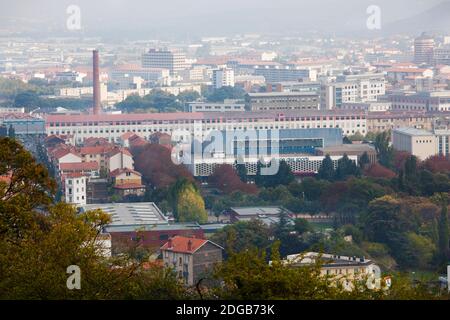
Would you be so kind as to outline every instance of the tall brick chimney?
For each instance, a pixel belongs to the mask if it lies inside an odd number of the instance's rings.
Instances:
[[[93,53],[93,113],[96,114],[100,114],[101,112],[100,84],[99,73],[99,57],[98,50],[94,50]]]

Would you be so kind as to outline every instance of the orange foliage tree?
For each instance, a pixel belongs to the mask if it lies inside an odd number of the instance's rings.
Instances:
[[[229,194],[235,191],[239,191],[250,194],[255,194],[258,190],[255,185],[245,183],[241,181],[234,168],[230,165],[226,164],[223,164],[216,167],[213,174],[209,178],[210,183],[219,189],[228,194]]]

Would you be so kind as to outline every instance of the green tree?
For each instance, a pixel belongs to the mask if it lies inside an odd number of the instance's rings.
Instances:
[[[208,219],[204,201],[197,187],[190,181],[184,178],[181,178],[176,181],[174,185],[172,185],[169,192],[170,196],[169,198],[172,206],[174,217],[181,222],[191,222],[206,223]]]
[[[324,180],[331,181],[335,178],[335,171],[332,159],[331,159],[330,155],[327,154],[323,160],[321,165],[318,171],[318,175],[317,177]]]
[[[9,138],[14,139],[15,137],[15,130],[13,126],[11,124],[8,130],[8,136]]]
[[[378,158],[380,164],[388,168],[392,168],[393,165],[394,153],[393,147],[390,144],[390,131],[384,131],[378,134],[377,134],[374,141],[374,145],[377,152]]]
[[[361,169],[365,169],[370,163],[370,160],[367,152],[364,152],[362,156],[360,157],[359,161],[359,165]]]
[[[338,160],[338,164],[336,170],[335,178],[338,180],[345,180],[347,177],[352,176],[357,176],[360,174],[359,170],[354,161],[350,160],[346,154],[344,154],[342,158]]]
[[[248,183],[248,174],[247,169],[244,163],[237,163],[237,160],[235,164],[237,174],[242,182]]]
[[[438,237],[439,241],[438,245],[439,253],[439,261],[441,264],[445,264],[448,262],[449,250],[449,233],[448,210],[448,196],[446,193],[442,193],[435,196],[435,200],[441,207],[441,211],[439,219],[438,232]]]

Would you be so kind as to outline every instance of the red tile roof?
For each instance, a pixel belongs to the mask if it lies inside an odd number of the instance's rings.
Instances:
[[[169,241],[161,247],[161,250],[167,250],[175,252],[184,253],[188,253],[192,254],[197,251],[197,250],[208,242],[208,240],[202,239],[185,237],[181,236],[176,236],[174,237],[169,239]],[[190,250],[188,249],[189,247],[189,242],[190,244]]]
[[[118,168],[110,172],[110,176],[113,177],[115,177],[123,173],[124,173],[128,172],[133,173],[137,175],[142,176],[140,173],[134,170],[128,168],[124,168],[122,169]]]
[[[65,174],[64,173],[63,178],[76,178],[85,177],[86,175],[80,172],[71,172],[69,173]]]
[[[181,119],[190,120],[203,120],[203,113],[191,112],[193,113],[181,112],[175,112],[173,113],[158,113],[126,114],[107,114],[97,115],[91,114],[69,115],[56,115],[50,114],[46,115],[45,119],[47,124],[55,122],[68,122],[72,123],[83,122],[108,122],[139,121],[144,121],[148,120],[152,121],[177,120]]]
[[[54,157],[54,158],[59,159],[69,154],[72,154],[81,158],[81,157],[78,153],[73,150],[72,151],[69,147],[68,149],[63,147],[58,147],[60,148],[54,149],[52,153]]]
[[[89,146],[81,147],[80,146],[79,151],[82,155],[87,154],[105,154],[113,150],[116,147],[109,145],[100,145],[98,146]]]
[[[141,184],[133,184],[129,183],[131,184],[124,184],[116,185],[112,188],[117,189],[140,189],[145,188],[145,186]]]
[[[131,153],[130,152],[127,148],[115,148],[115,149],[109,152],[108,151],[108,156],[111,157],[119,153],[122,153],[131,157],[132,157]]]
[[[64,163],[60,164],[60,167],[61,171],[87,171],[98,170],[99,166],[97,162],[93,161],[93,162],[70,163]]]

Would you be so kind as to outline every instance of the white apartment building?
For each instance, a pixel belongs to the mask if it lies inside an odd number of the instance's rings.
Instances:
[[[321,110],[286,110],[282,112],[276,111],[252,112],[219,112],[185,113],[163,113],[129,114],[76,115],[46,115],[46,134],[51,135],[72,134],[78,144],[90,137],[105,138],[112,142],[119,142],[121,135],[127,132],[134,132],[148,140],[151,135],[156,132],[166,133],[172,135],[174,140],[180,139],[185,136],[216,130],[275,129],[326,128],[341,128],[344,135],[352,135],[359,131],[363,135],[367,133],[367,126],[366,113],[357,111]]]
[[[224,68],[222,69],[213,70],[212,80],[213,86],[213,87],[218,89],[225,86],[229,86],[234,87],[235,83],[234,72],[234,70],[230,68]]]
[[[142,54],[142,68],[157,68],[168,69],[172,75],[179,71],[183,70],[187,68],[186,59],[185,53],[179,51],[163,49],[164,50],[155,49],[150,49],[147,53]]]
[[[340,108],[344,103],[367,102],[377,101],[378,97],[386,94],[386,81],[384,73],[367,73],[369,74],[347,75],[339,76],[336,78],[336,82],[326,83],[322,85],[321,92],[321,108],[324,109]]]
[[[68,203],[74,204],[78,206],[86,205],[86,193],[87,177],[82,174],[76,173],[72,173],[64,176],[64,191],[65,201]]]
[[[230,99],[231,100],[226,100],[222,103],[199,102],[195,102],[189,103],[189,112],[230,112],[234,111],[237,112],[241,112],[245,111],[245,103],[238,103],[234,100]]]
[[[130,83],[132,83],[134,77],[138,77],[142,79],[145,83],[164,85],[170,85],[170,70],[162,68],[139,68],[132,66],[121,66],[111,71],[110,76],[111,81],[118,84],[121,89],[126,89],[130,88]]]
[[[249,107],[252,111],[275,110],[318,110],[320,107],[320,103],[319,94],[312,92],[266,92],[262,93],[249,93]]]

